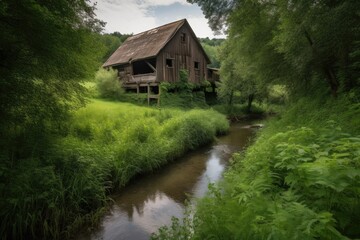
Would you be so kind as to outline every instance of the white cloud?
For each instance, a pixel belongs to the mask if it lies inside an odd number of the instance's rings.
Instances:
[[[208,37],[211,38],[215,37],[218,38],[226,38],[224,37],[226,36],[222,35],[215,36],[213,32],[208,25],[207,21],[208,20],[203,17],[188,17],[187,19],[190,25],[195,33],[196,36],[202,38]]]
[[[105,32],[111,33],[112,32],[117,31],[124,34],[129,33],[134,33],[134,34],[145,31],[158,26],[160,22],[156,15],[152,15],[149,10],[151,7],[164,6],[170,6],[176,3],[183,5],[191,5],[185,1],[187,0],[99,0],[97,3],[97,8],[96,13],[98,18],[106,22]],[[213,37],[214,35],[208,26],[207,21],[203,16],[196,17],[188,16],[182,16],[180,14],[177,16],[169,16],[166,20],[170,22],[178,20],[187,17],[187,18],[195,33],[199,37]]]
[[[179,3],[183,5],[192,5],[186,2],[188,1],[184,0],[139,0],[139,2],[145,6],[167,6],[171,5],[175,3]]]
[[[128,0],[107,0],[98,2],[97,7],[96,13],[99,19],[103,20],[107,23],[105,29],[106,32],[111,32],[118,31],[122,33],[136,33],[144,31],[150,28],[156,27],[156,22],[154,17],[148,16],[146,8],[139,5],[134,1]]]

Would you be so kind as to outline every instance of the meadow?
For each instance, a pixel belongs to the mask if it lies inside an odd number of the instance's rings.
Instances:
[[[189,151],[214,140],[217,135],[226,134],[229,124],[224,115],[212,110],[203,110],[197,109],[191,110],[163,109],[137,106],[129,103],[123,103],[98,100],[91,100],[86,107],[80,109],[73,113],[66,126],[62,126],[61,136],[52,140],[51,148],[44,149],[41,156],[27,159],[20,164],[15,166],[1,164],[1,176],[5,181],[1,188],[1,213],[3,217],[0,227],[3,239],[37,238],[46,238],[57,239],[70,236],[85,222],[95,222],[109,199],[109,194],[123,187],[132,179],[138,175],[153,171],[174,160]]]

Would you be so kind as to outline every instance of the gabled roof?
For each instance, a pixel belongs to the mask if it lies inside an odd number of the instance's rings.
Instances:
[[[187,21],[183,19],[178,21],[167,24],[144,32],[134,35],[128,38],[110,57],[102,66],[105,67],[121,64],[140,59],[143,59],[151,57],[156,56],[160,51],[166,44],[175,34],[180,27]]]
[[[185,23],[188,24],[186,19],[182,19],[150,30],[134,35],[128,38],[109,58],[103,65],[103,67],[108,67],[122,64],[130,62],[137,60],[144,59],[152,57],[157,56],[159,53],[173,37],[177,32]],[[198,43],[203,52],[208,60],[209,59],[195,35],[192,30],[191,31],[195,39]]]

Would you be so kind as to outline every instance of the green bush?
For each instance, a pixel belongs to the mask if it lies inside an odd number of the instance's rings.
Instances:
[[[119,100],[124,93],[124,89],[122,88],[121,83],[118,77],[117,71],[111,68],[107,70],[101,68],[96,74],[95,79],[100,97],[110,99],[115,99]]]
[[[189,74],[187,70],[182,69],[179,73],[179,81],[174,83],[164,82],[160,83],[161,95],[161,107],[167,107],[184,108],[186,109],[198,107],[199,108],[207,108],[208,106],[205,99],[205,93],[202,91],[200,91],[201,85],[196,86],[192,83],[188,82]],[[206,82],[203,83],[206,84]]]

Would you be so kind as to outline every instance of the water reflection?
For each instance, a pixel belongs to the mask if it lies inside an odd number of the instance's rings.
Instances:
[[[108,240],[115,239],[149,239],[150,234],[162,226],[170,223],[172,216],[179,217],[183,217],[184,203],[189,196],[201,197],[206,193],[208,184],[219,180],[225,168],[231,153],[241,149],[248,143],[249,139],[254,134],[254,129],[248,128],[242,128],[242,125],[233,125],[228,135],[220,138],[211,146],[207,146],[189,154],[173,163],[156,173],[143,177],[137,179],[116,196],[113,197],[115,203],[110,212],[104,219],[100,227],[92,233],[83,235],[78,239],[104,239]]]

